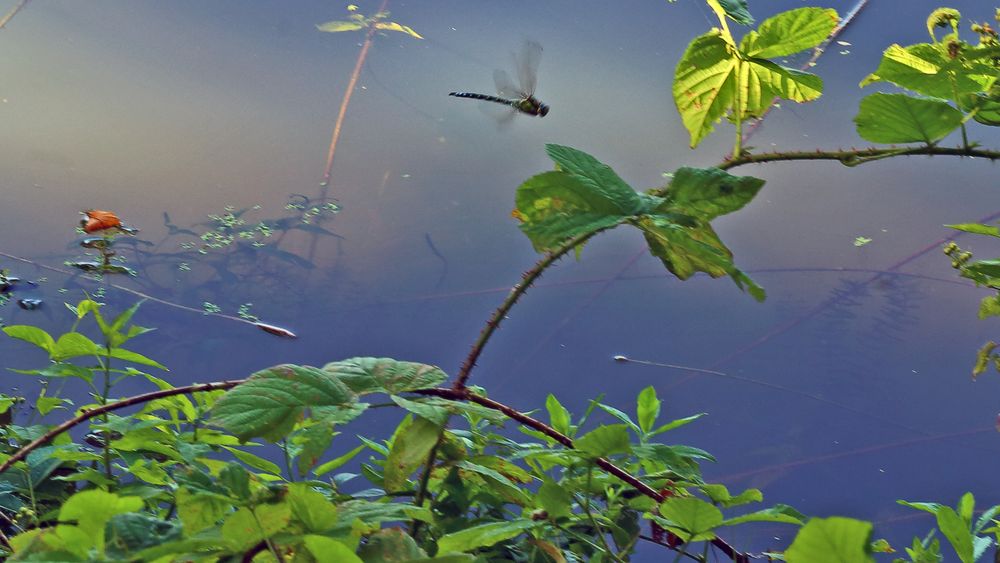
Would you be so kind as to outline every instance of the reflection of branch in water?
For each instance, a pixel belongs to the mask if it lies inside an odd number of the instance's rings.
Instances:
[[[437,282],[434,287],[436,289],[441,286],[448,272],[449,265],[447,260],[443,254],[437,249],[432,240],[429,233],[425,233],[424,237],[427,245],[431,252],[441,261],[442,267],[441,273]]]
[[[928,432],[892,420],[836,401],[831,400],[819,395],[762,380],[709,369],[705,369],[645,360],[632,359],[622,355],[614,356],[615,361],[621,363],[628,363],[679,370],[700,374],[706,374],[772,389],[792,394],[835,407],[876,421],[882,424],[922,435],[928,435]]]
[[[108,282],[107,286],[133,295],[140,298],[204,316],[213,316],[254,326],[268,333],[289,338],[297,338],[294,333],[281,327],[257,321],[253,321],[221,313],[209,312],[202,309],[198,309],[152,296],[128,287]],[[39,263],[28,259],[6,253],[0,251],[0,256],[32,265],[39,268],[76,278],[77,273]],[[101,283],[97,280],[91,280],[95,283]]]

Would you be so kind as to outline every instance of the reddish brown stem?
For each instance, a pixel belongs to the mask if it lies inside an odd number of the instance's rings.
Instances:
[[[113,402],[91,409],[84,410],[77,416],[64,422],[53,428],[37,439],[22,447],[9,458],[0,465],[0,475],[16,463],[26,458],[31,452],[47,443],[57,436],[90,419],[112,411],[170,396],[217,390],[229,389],[246,381],[241,379],[185,386],[151,392],[137,395]]]
[[[602,231],[614,227],[610,226],[576,236],[569,240],[537,262],[534,266],[523,274],[521,282],[513,286],[505,299],[490,317],[463,363],[453,385],[453,389],[457,391],[465,389],[467,381],[484,347],[511,309],[532,284],[539,278],[545,270],[564,255]]]

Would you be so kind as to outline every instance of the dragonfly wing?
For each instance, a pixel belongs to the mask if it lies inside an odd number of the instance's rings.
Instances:
[[[537,83],[537,72],[543,50],[541,45],[537,42],[532,40],[526,40],[523,45],[519,54],[514,55],[514,62],[521,89],[521,95],[525,97],[533,95],[535,91]]]
[[[518,99],[522,97],[518,87],[512,82],[507,72],[500,70],[494,70],[494,80],[498,94],[502,97],[516,99]]]
[[[478,108],[481,112],[497,122],[498,126],[505,126],[510,124],[518,113],[518,111],[512,107],[499,104],[487,101],[479,101]]]

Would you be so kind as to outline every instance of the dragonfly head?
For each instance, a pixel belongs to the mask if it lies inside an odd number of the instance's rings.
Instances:
[[[537,113],[539,117],[543,117],[547,115],[549,111],[549,106],[545,104],[539,104],[538,106]]]

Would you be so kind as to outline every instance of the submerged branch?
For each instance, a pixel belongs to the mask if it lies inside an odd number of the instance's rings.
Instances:
[[[28,0],[20,0],[17,4],[0,19],[0,29],[4,28],[9,22],[28,2]]]

